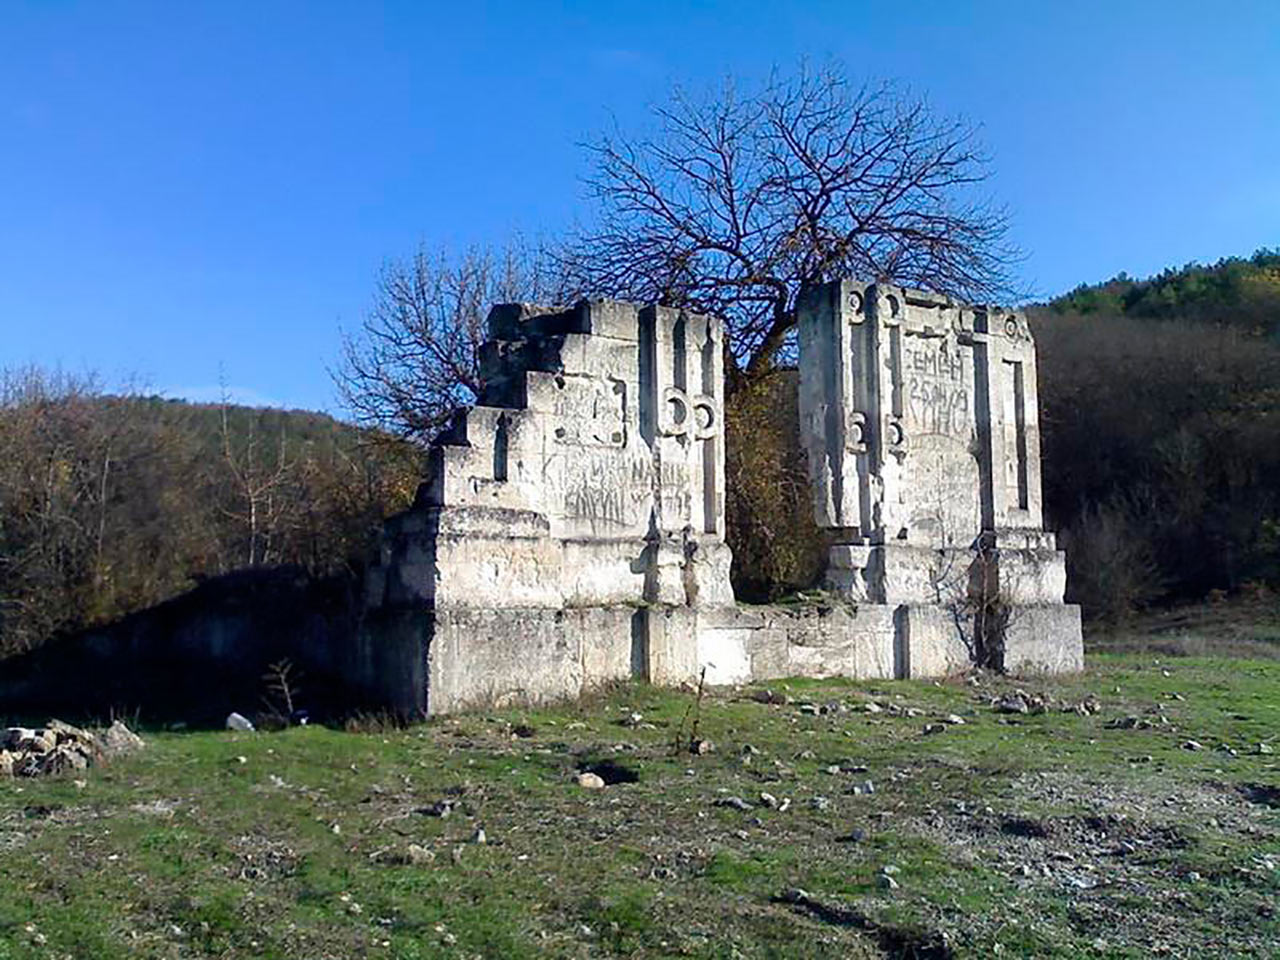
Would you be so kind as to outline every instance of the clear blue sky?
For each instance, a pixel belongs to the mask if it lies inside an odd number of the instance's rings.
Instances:
[[[1046,295],[1125,271],[1135,274],[1280,244],[1280,2],[860,2],[548,3],[196,2],[0,2],[0,367],[31,362],[142,380],[157,392],[210,398],[222,376],[241,396],[291,406],[335,409],[325,368],[336,356],[339,326],[353,327],[367,308],[379,264],[426,244],[500,241],[512,231],[554,235],[582,208],[580,142],[610,122],[634,127],[674,81],[700,87],[729,74],[755,80],[802,57],[841,59],[854,75],[901,80],[928,94],[937,108],[978,122],[997,171],[991,190],[1011,208],[1027,281]]]

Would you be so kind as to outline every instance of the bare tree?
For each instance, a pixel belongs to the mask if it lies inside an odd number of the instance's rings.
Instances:
[[[400,439],[429,440],[447,421],[454,407],[473,402],[481,387],[477,351],[484,339],[484,321],[491,305],[503,302],[563,302],[566,292],[537,250],[517,241],[499,250],[473,248],[456,257],[443,250],[420,250],[411,260],[388,262],[379,276],[373,308],[354,334],[344,334],[341,359],[331,374],[347,407],[359,424],[379,428]]]
[[[245,566],[274,563],[278,558],[273,550],[284,515],[292,504],[285,488],[292,476],[294,465],[288,454],[285,433],[282,425],[277,450],[272,462],[267,462],[258,449],[258,435],[254,419],[249,419],[246,433],[237,451],[228,421],[229,401],[224,386],[221,407],[221,435],[223,459],[234,488],[238,503],[235,509],[224,509],[224,514],[243,527],[246,544]]]
[[[853,87],[837,67],[814,72],[803,66],[793,78],[774,77],[757,92],[742,95],[731,82],[703,101],[675,92],[668,104],[655,109],[658,131],[645,139],[614,132],[587,146],[596,164],[588,185],[600,205],[599,221],[574,246],[568,265],[580,288],[639,301],[658,301],[720,316],[728,326],[734,371],[754,374],[770,364],[795,324],[795,302],[804,285],[849,276],[891,281],[980,301],[1013,294],[1010,268],[1018,254],[1007,242],[1007,218],[978,192],[990,165],[975,143],[974,129],[963,121],[936,117],[927,102],[893,85]]]

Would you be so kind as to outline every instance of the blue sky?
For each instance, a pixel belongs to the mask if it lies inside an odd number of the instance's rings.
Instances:
[[[937,110],[977,122],[996,167],[990,190],[1013,214],[1015,240],[1027,251],[1023,279],[1046,295],[1125,271],[1135,274],[1280,244],[1280,2],[938,3],[885,2],[511,3],[68,2],[0,0],[0,367],[32,363],[140,380],[159,392],[209,399],[222,379],[246,400],[337,411],[326,368],[337,356],[339,326],[354,327],[368,307],[381,261],[426,245],[500,242],[514,231],[553,236],[583,209],[581,141],[616,121],[634,129],[674,81],[698,89],[729,75],[755,80],[804,58],[841,60],[854,76],[896,79],[929,96]]]

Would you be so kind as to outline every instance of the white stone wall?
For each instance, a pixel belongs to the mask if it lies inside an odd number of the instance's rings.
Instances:
[[[460,411],[430,451],[430,473],[412,510],[388,523],[382,561],[370,579],[370,608],[416,606],[430,623],[425,709],[435,712],[512,699],[530,701],[568,695],[594,683],[629,676],[660,676],[672,682],[697,676],[693,621],[633,611],[671,607],[701,609],[733,603],[724,522],[723,334],[718,321],[686,312],[607,301],[584,301],[564,312],[516,304],[494,307],[481,359],[486,385],[478,405]]]
[[[843,281],[816,286],[800,298],[799,315],[801,430],[812,483],[814,515],[819,525],[837,532],[827,571],[828,586],[849,600],[910,609],[910,616],[898,618],[899,643],[910,645],[906,659],[910,673],[934,673],[958,661],[958,650],[976,651],[965,616],[993,598],[1013,606],[1061,606],[1065,587],[1065,560],[1043,528],[1035,346],[1025,317],[1017,312],[960,303],[934,294],[886,285]],[[1074,616],[1038,618],[1060,632],[1044,642],[1072,652],[1080,648],[1078,610]],[[1079,666],[1079,653],[1050,659]],[[943,612],[926,614],[928,604]]]

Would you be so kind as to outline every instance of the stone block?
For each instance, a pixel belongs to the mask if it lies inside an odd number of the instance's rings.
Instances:
[[[899,642],[905,650],[905,667],[900,676],[917,678],[942,677],[969,669],[973,663],[970,647],[966,639],[971,630],[965,617],[952,608],[939,605],[910,604],[900,608]]]
[[[1005,629],[1003,656],[1003,666],[1006,671],[1017,674],[1055,673],[1068,673],[1081,671],[1084,665],[1080,610],[1079,605],[1047,604],[1040,606],[1026,606],[1015,608]]]

